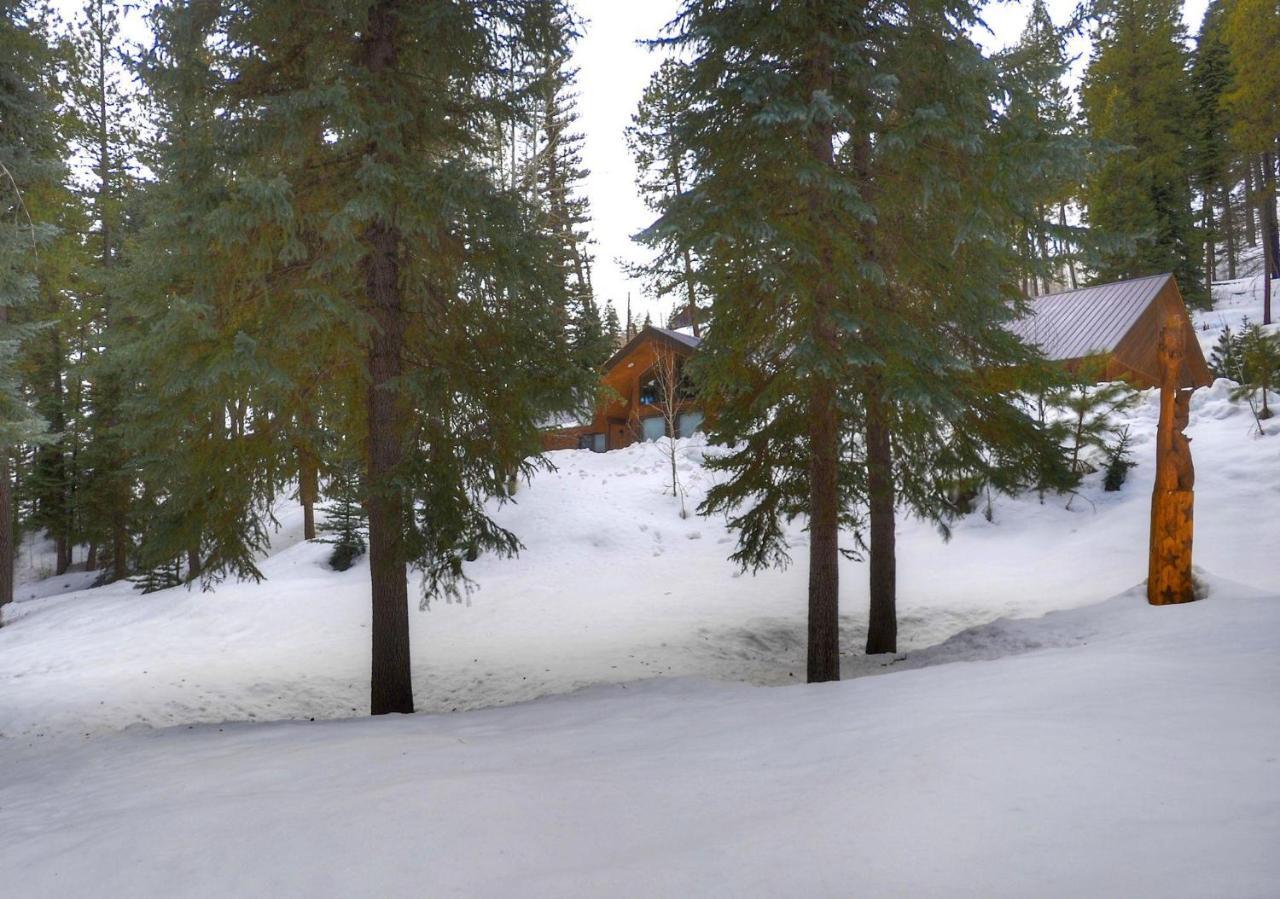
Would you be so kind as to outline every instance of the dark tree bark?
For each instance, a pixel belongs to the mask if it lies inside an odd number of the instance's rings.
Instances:
[[[3,607],[13,601],[14,587],[14,533],[13,488],[11,481],[9,451],[0,451],[0,624],[3,619]],[[0,316],[5,311],[0,308]]]
[[[1228,279],[1233,280],[1237,277],[1237,240],[1235,219],[1230,186],[1223,183],[1221,190],[1223,207],[1222,224],[1225,239],[1228,271]]]
[[[202,571],[202,565],[198,543],[188,548],[187,553],[188,566],[187,581],[195,581],[200,575]]]
[[[1263,324],[1269,326],[1272,322],[1271,302],[1272,296],[1271,280],[1276,277],[1280,268],[1280,226],[1277,222],[1275,197],[1276,179],[1274,153],[1265,152],[1261,155],[1260,166],[1261,171],[1260,186],[1262,197],[1259,213],[1259,219],[1262,230],[1263,248]]]
[[[304,540],[312,540],[316,539],[315,508],[319,493],[319,484],[318,465],[313,455],[307,449],[299,449],[299,499],[304,511]]]
[[[400,232],[394,225],[379,216],[367,227],[363,238],[369,250],[364,260],[367,305],[374,321],[368,352],[368,365],[371,382],[368,393],[368,499],[369,555],[372,595],[371,714],[413,713],[407,586],[407,563],[404,539],[405,498],[395,480],[404,459],[405,419],[395,383],[402,374],[402,353],[406,323],[400,280]],[[364,67],[372,78],[395,66],[397,53],[395,5],[385,0],[371,7],[364,43]],[[372,155],[380,154],[376,142],[369,149]]]
[[[1067,255],[1067,262],[1071,288],[1074,290],[1078,288],[1074,251],[1070,250]],[[1065,212],[1065,203],[1059,203],[1059,225],[1065,229],[1067,223]]]
[[[1246,236],[1250,246],[1257,246],[1257,229],[1254,212],[1255,187],[1254,168],[1252,160],[1247,158],[1244,165],[1245,173],[1245,199],[1244,208],[1246,220]]]
[[[835,385],[829,375],[813,372],[808,403],[810,469],[807,681],[811,683],[839,680],[839,501],[838,476],[839,430]],[[831,246],[819,243],[817,282],[814,292],[813,340],[826,354],[838,353],[838,338],[832,314],[835,297],[830,275],[834,259]],[[813,159],[824,167],[834,166],[833,127],[828,121],[811,124],[807,147]],[[810,91],[829,91],[832,80],[832,63],[829,46],[821,45],[814,50],[810,62]],[[828,218],[828,200],[821,186],[815,185],[810,191],[808,206],[810,215],[819,223],[815,230],[822,241],[829,231],[822,223]]]
[[[1216,266],[1217,262],[1215,242],[1215,223],[1212,200],[1212,191],[1206,188],[1203,200],[1203,219],[1205,235],[1206,290],[1211,294],[1213,282],[1216,278]]]
[[[895,496],[891,435],[881,380],[874,376],[869,378],[866,390],[866,443],[869,499],[869,578],[870,594],[869,619],[866,652],[872,654],[896,652],[897,621],[896,614],[896,541]]]

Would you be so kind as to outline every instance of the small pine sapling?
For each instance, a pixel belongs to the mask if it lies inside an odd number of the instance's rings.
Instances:
[[[1243,377],[1242,342],[1243,332],[1233,332],[1229,325],[1224,325],[1223,330],[1212,350],[1209,361],[1210,370],[1215,378],[1225,378],[1241,384]],[[1246,318],[1243,325],[1246,330],[1249,326]]]
[[[335,546],[329,558],[329,565],[336,571],[347,571],[366,550],[366,519],[360,496],[359,464],[345,462],[334,466],[326,491],[327,504],[324,510],[325,517],[319,528],[323,536],[320,541]]]
[[[1260,435],[1264,433],[1262,423],[1274,414],[1269,405],[1269,393],[1280,381],[1280,334],[1267,333],[1258,324],[1251,324],[1240,333],[1240,356],[1242,373],[1239,387],[1231,394],[1234,400],[1246,399],[1253,411]]]
[[[1120,490],[1127,477],[1128,471],[1135,466],[1130,450],[1131,440],[1129,428],[1126,426],[1117,432],[1117,440],[1108,448],[1104,482],[1104,489],[1108,492],[1116,492]]]
[[[1137,392],[1125,382],[1109,382],[1093,386],[1086,383],[1076,384],[1056,392],[1052,401],[1066,413],[1067,419],[1062,425],[1066,436],[1065,445],[1068,457],[1068,466],[1077,479],[1097,469],[1088,456],[1093,452],[1107,453],[1111,439],[1118,429],[1113,416],[1134,406],[1138,398]]]

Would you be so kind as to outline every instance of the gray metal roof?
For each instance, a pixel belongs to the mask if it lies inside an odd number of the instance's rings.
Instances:
[[[656,331],[691,348],[697,348],[701,342],[701,338],[678,331],[654,326],[650,326],[652,330]]]
[[[1009,325],[1010,329],[1026,342],[1037,345],[1049,360],[1064,361],[1113,351],[1164,287],[1172,275],[1162,274],[1041,296],[1031,300],[1028,314]]]

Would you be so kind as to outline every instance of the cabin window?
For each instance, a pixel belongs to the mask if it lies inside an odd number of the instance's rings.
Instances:
[[[643,405],[651,405],[656,406],[664,404],[666,399],[659,379],[655,371],[651,369],[640,383],[639,388],[639,402]],[[677,385],[675,393],[676,402],[681,402],[695,398],[696,392],[685,372],[683,361],[677,361]]]
[[[642,419],[643,436],[645,441],[656,441],[666,435],[666,424],[665,419],[661,416],[653,416]]]
[[[662,394],[656,376],[651,375],[641,382],[639,389],[639,402],[643,405],[657,405],[661,402]]]
[[[593,452],[602,453],[606,452],[607,448],[607,435],[604,433],[595,433],[591,435],[592,441],[591,448]]]
[[[703,414],[699,411],[694,410],[680,414],[677,419],[677,436],[684,438],[690,437],[701,430],[704,418]]]

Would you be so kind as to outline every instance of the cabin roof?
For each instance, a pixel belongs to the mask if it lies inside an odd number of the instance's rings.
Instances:
[[[1114,351],[1160,294],[1172,276],[1168,273],[1040,296],[1030,301],[1028,313],[1010,324],[1010,329],[1026,342],[1038,346],[1050,361],[1066,361]]]
[[[603,367],[606,372],[613,368],[618,364],[637,347],[649,340],[657,340],[670,343],[684,349],[693,350],[698,349],[702,339],[679,331],[648,325],[642,328],[635,336],[612,355]]]

